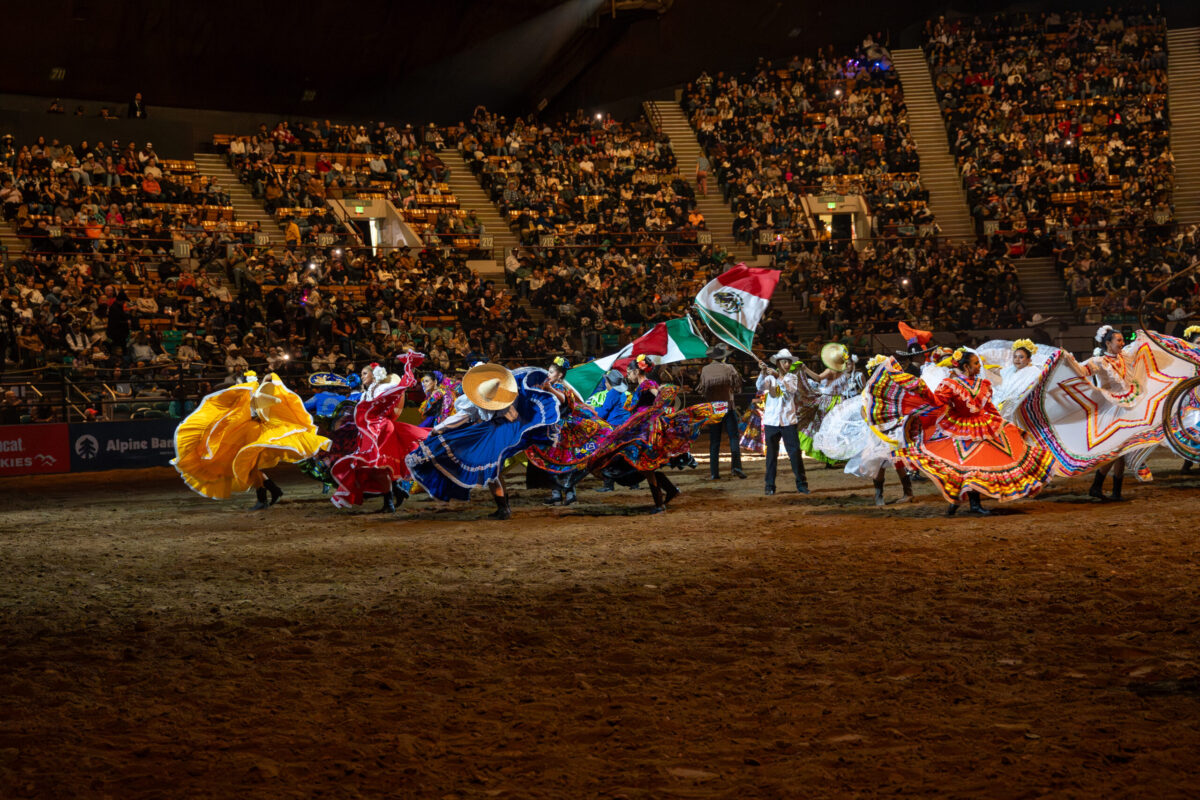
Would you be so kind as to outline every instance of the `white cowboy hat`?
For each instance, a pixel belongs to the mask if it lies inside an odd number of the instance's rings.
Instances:
[[[1039,313],[1035,313],[1031,319],[1031,327],[1035,327],[1055,320],[1056,318],[1052,316],[1044,316]]]
[[[783,348],[770,358],[771,363],[776,363],[780,360],[785,359],[791,361],[795,361],[796,359],[787,348]]]
[[[480,408],[493,411],[503,410],[512,404],[518,396],[517,382],[513,373],[501,365],[492,363],[483,363],[470,368],[464,375],[462,381],[463,391],[471,402]]]

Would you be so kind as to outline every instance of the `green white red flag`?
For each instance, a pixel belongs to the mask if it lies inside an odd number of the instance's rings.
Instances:
[[[616,352],[570,369],[565,376],[565,381],[585,398],[594,393],[608,370],[617,369],[623,373],[626,366],[639,355],[650,355],[656,363],[665,364],[705,356],[708,345],[697,333],[690,318],[686,317],[659,323],[640,337]]]
[[[767,268],[748,267],[744,264],[739,264],[707,284],[695,297],[695,307],[702,320],[717,337],[735,348],[751,354],[755,330],[767,308],[780,276],[779,271]]]

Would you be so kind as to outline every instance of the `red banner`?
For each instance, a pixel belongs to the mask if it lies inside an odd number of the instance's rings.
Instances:
[[[9,476],[68,472],[70,468],[68,425],[64,423],[0,426],[0,477]]]

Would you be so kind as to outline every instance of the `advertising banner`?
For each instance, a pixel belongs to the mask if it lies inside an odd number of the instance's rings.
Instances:
[[[70,424],[69,429],[69,458],[71,471],[89,471],[167,466],[174,455],[173,437],[178,421],[173,419],[144,419],[133,421]]]
[[[0,477],[68,472],[71,465],[68,446],[68,425],[61,423],[0,426]]]

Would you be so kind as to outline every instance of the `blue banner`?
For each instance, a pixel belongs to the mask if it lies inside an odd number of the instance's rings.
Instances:
[[[173,435],[179,420],[169,419],[143,419],[131,421],[69,424],[69,441],[71,472],[167,466],[174,455]]]

